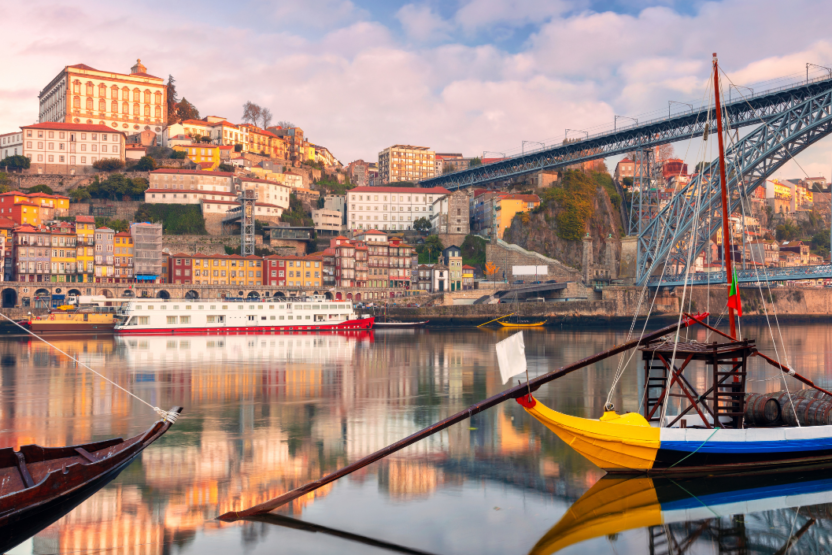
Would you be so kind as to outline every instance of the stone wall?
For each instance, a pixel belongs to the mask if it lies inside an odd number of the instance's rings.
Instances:
[[[465,234],[453,234],[448,233],[444,234],[437,234],[442,243],[444,247],[453,246],[451,245],[461,247],[467,235]]]
[[[239,235],[233,236],[214,236],[192,235],[163,235],[163,248],[169,249],[170,254],[179,252],[207,254],[226,254],[224,247],[228,246],[235,249],[239,249],[241,240]],[[256,245],[262,245],[262,237],[256,235]]]
[[[513,279],[511,275],[511,267],[524,265],[528,266],[537,265],[546,265],[548,269],[547,279],[556,279],[560,281],[574,281],[582,279],[581,273],[576,269],[566,265],[561,262],[522,248],[516,245],[511,245],[500,240],[495,243],[487,243],[486,248],[486,262],[493,262],[500,270],[499,276],[501,277],[504,270],[507,276]]]

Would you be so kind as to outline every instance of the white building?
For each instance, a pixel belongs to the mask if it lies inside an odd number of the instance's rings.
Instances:
[[[316,210],[312,210],[312,218],[314,226],[317,231],[328,231],[337,233],[342,230],[342,212],[335,210],[320,209]]]
[[[440,197],[450,194],[448,190],[440,187],[434,188],[358,187],[347,191],[348,229],[358,230],[367,229],[392,230],[412,230],[413,222],[422,217],[430,219],[434,204]]]
[[[237,190],[241,189],[254,189],[257,193],[257,205],[274,205],[281,208],[281,212],[289,208],[291,187],[286,184],[274,181],[255,178],[243,177],[234,179]]]
[[[435,177],[435,152],[426,147],[407,145],[395,145],[385,149],[379,153],[378,170],[381,183],[386,184],[400,181],[415,182]]]
[[[220,200],[200,199],[201,209],[203,216],[210,215],[220,215],[225,216],[229,210],[239,209],[240,203],[235,200]],[[285,209],[281,206],[270,203],[263,203],[257,202],[255,208],[255,219],[258,217],[275,219],[280,217]],[[236,199],[236,195],[232,198]]]
[[[234,189],[234,174],[229,172],[223,172],[192,170],[160,169],[149,173],[149,187],[145,192],[145,202],[150,203],[181,204],[199,204],[201,200],[231,200],[236,199],[237,195]]]
[[[120,131],[115,131],[103,125],[54,122],[44,122],[21,127],[23,136],[23,154],[31,159],[31,167],[45,173],[62,173],[75,167],[88,168],[101,159],[118,159],[125,162],[125,134]]]
[[[158,134],[162,132],[167,122],[166,100],[167,88],[163,79],[147,73],[147,69],[139,59],[128,74],[124,74],[97,70],[84,64],[66,66],[39,94],[39,121],[102,125],[130,134],[144,130],[151,130]]]
[[[0,136],[0,159],[16,155],[23,155],[23,132],[13,132],[1,135]]]

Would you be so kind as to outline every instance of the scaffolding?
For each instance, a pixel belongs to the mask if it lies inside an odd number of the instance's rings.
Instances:
[[[134,252],[133,260],[134,264],[134,276],[139,280],[155,280],[162,275],[162,224],[144,223],[136,223],[131,226],[131,234],[133,242]]]
[[[241,211],[240,225],[241,227],[241,256],[255,255],[255,207],[257,196],[255,189],[241,189],[238,194],[238,202],[240,203]]]

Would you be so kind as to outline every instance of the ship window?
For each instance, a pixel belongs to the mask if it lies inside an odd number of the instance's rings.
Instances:
[[[175,349],[177,345],[177,343],[174,339],[173,341],[167,341],[166,344],[166,348],[169,349]]]
[[[210,316],[210,315],[206,317],[207,319],[207,323],[215,323],[216,321],[216,316]]]
[[[175,316],[168,316],[167,319],[167,324],[176,324],[177,320],[177,317]]]
[[[261,316],[261,320],[267,320],[267,317],[265,316]]]
[[[271,317],[271,320],[275,320],[276,318],[273,314]]]
[[[138,325],[148,325],[149,317],[147,316],[139,316],[138,319]]]
[[[244,305],[238,305],[238,309],[240,310],[244,309]]]
[[[306,305],[305,304],[304,309],[309,310],[312,308],[311,305]]]
[[[173,308],[174,310],[178,310],[179,308],[179,306],[178,305],[174,305]]]
[[[274,305],[270,305],[269,308],[271,310],[273,310],[275,308]]]
[[[254,321],[256,317],[253,315],[248,315],[247,317],[248,321]]]
[[[283,306],[282,304],[277,307],[280,309],[284,309],[284,304]]]
[[[310,315],[306,315],[306,319],[308,320],[312,318],[311,317]]]
[[[284,320],[284,316],[282,314],[279,318],[280,320]]]
[[[186,305],[185,308],[187,310],[191,310],[192,306],[190,305]]]
[[[228,309],[228,305],[222,305],[222,310],[226,310]]]
[[[191,317],[189,316],[181,316],[180,319],[180,324],[190,324],[190,321]]]
[[[88,314],[84,314],[83,317],[83,319],[86,323],[88,320],[88,316],[89,316]]]
[[[166,308],[166,306],[164,305],[160,305],[160,309],[163,310],[167,309]]]
[[[293,316],[291,315],[289,315],[288,318],[289,320],[293,320]]]
[[[249,308],[249,310],[254,310],[255,308],[255,306],[254,305],[250,305]]]
[[[216,308],[216,306],[215,305],[211,305],[210,308],[211,310],[215,310]]]
[[[262,310],[264,307],[265,306],[261,305],[257,308]]]

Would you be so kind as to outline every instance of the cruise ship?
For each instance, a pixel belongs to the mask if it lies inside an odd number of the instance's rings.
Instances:
[[[318,295],[310,298],[261,300],[255,299],[183,300],[137,299],[126,304],[119,310],[119,320],[115,327],[116,334],[166,335],[179,334],[275,333],[279,332],[361,330],[373,329],[374,317],[357,315],[350,301],[332,301]]]

